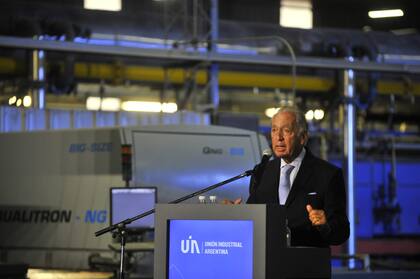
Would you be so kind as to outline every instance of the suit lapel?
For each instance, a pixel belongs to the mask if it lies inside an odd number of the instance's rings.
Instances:
[[[264,183],[267,183],[266,196],[266,200],[267,198],[273,203],[279,203],[278,190],[279,184],[280,170],[280,166],[281,162],[280,158],[275,158],[272,162],[272,164],[268,166],[273,169],[267,171],[267,181]]]
[[[280,173],[281,159],[279,158],[277,158],[275,164],[274,163],[275,171],[275,178],[276,178],[274,182],[273,186],[275,190],[274,190],[276,194],[276,202],[278,205],[279,201],[279,189]]]
[[[289,193],[285,206],[288,207],[293,201],[296,197],[300,191],[302,191],[305,186],[307,181],[311,175],[311,174],[313,170],[312,164],[313,165],[312,155],[309,150],[310,149],[306,149],[306,153],[298,172],[298,173],[294,181],[290,192]]]

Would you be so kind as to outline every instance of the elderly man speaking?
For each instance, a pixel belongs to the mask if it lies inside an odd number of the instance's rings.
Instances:
[[[272,148],[276,158],[268,162],[258,177],[254,176],[251,180],[249,197],[247,203],[281,204],[285,206],[289,226],[291,230],[291,246],[311,246],[324,247],[341,244],[349,238],[349,224],[346,212],[346,198],[343,174],[341,169],[319,158],[315,157],[305,145],[308,139],[308,130],[306,120],[302,112],[293,107],[283,107],[273,116],[271,130]],[[310,203],[311,198],[316,201],[316,206]]]

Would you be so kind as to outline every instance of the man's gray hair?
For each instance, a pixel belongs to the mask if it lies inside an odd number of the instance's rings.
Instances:
[[[298,133],[299,135],[308,134],[308,125],[304,114],[301,110],[294,106],[281,106],[273,117],[273,118],[277,116],[280,113],[285,112],[289,112],[294,114],[296,119],[297,129],[298,127]]]

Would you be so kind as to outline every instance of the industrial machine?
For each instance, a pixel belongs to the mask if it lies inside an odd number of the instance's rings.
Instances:
[[[266,139],[254,132],[240,129],[215,126],[151,126],[128,128],[79,129],[67,130],[0,134],[0,160],[2,181],[0,185],[0,237],[1,259],[7,262],[27,262],[30,266],[43,267],[81,269],[88,267],[89,257],[93,254],[113,256],[108,246],[112,241],[110,234],[96,238],[94,232],[108,225],[110,216],[109,201],[110,187],[156,187],[158,203],[166,203],[189,193],[216,183],[253,168],[260,160],[263,150],[268,147]],[[226,198],[248,197],[248,178],[227,185],[210,193],[219,199]],[[198,200],[186,201],[192,203]]]

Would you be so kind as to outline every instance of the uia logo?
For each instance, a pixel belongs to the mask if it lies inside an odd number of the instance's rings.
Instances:
[[[185,254],[188,253],[195,254],[200,254],[200,252],[197,241],[192,239],[192,236],[189,236],[188,240],[181,240],[181,252]]]

